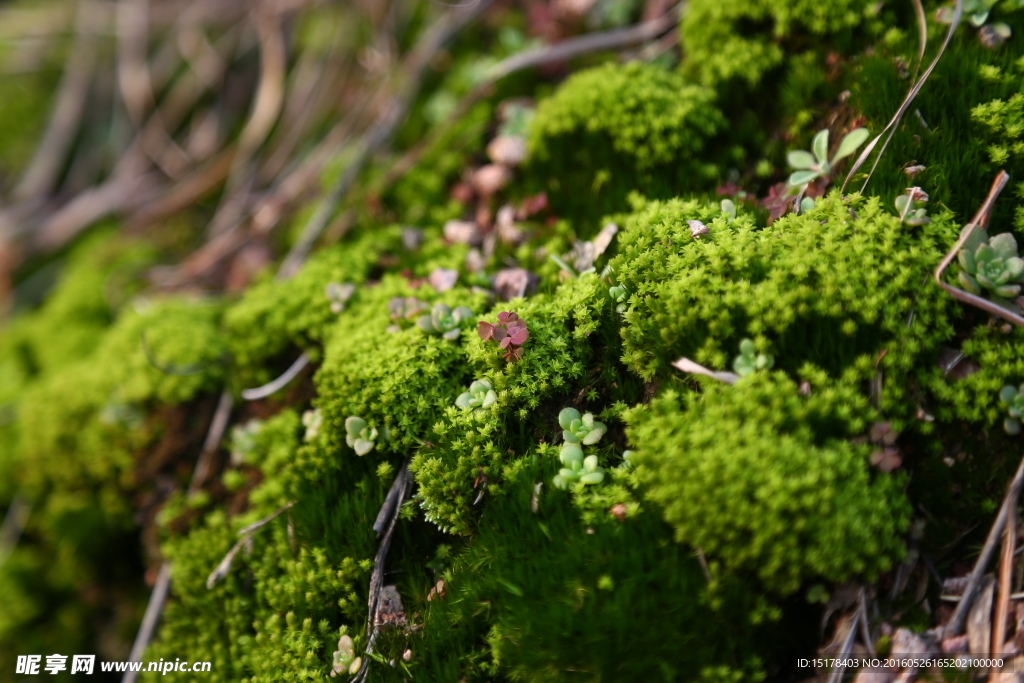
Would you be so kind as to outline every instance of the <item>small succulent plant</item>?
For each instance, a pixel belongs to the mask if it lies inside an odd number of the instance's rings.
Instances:
[[[959,262],[962,268],[959,274],[959,280],[964,289],[975,295],[981,295],[983,290],[987,290],[1000,299],[1008,299],[1019,295],[1024,277],[1024,261],[1018,255],[1018,246],[1012,234],[1002,233],[987,239],[983,231],[976,229],[959,254]]]
[[[616,308],[617,312],[622,313],[626,311],[626,301],[629,295],[628,289],[624,286],[620,285],[615,285],[610,287],[608,291],[609,295],[617,304]]]
[[[594,455],[584,456],[582,448],[578,444],[566,443],[562,448],[559,454],[559,458],[563,466],[553,480],[553,485],[560,489],[567,489],[573,484],[578,482],[588,485],[600,484],[605,478],[605,470],[598,465],[598,456]]]
[[[256,451],[257,437],[263,426],[262,420],[251,419],[243,424],[234,426],[231,432],[231,439],[230,458],[232,465],[238,466],[250,460],[252,456]]]
[[[999,397],[1001,402],[1006,405],[1009,415],[1004,421],[1003,426],[1005,431],[1011,435],[1018,435],[1021,431],[1021,419],[1024,414],[1024,383],[1019,387],[1014,387],[1009,385],[1005,386],[1000,390]]]
[[[504,352],[503,357],[508,362],[521,360],[523,356],[522,345],[529,339],[529,332],[526,324],[515,312],[506,311],[498,313],[499,323],[493,324],[481,320],[478,325],[478,334],[483,341],[495,341]]]
[[[461,324],[473,316],[472,310],[464,306],[460,306],[453,309],[444,304],[439,303],[432,308],[429,314],[421,316],[416,323],[418,327],[429,334],[441,335],[445,340],[455,340],[461,335]]]
[[[913,226],[922,225],[930,222],[925,206],[929,199],[929,197],[924,191],[917,187],[907,188],[905,194],[898,196],[895,200],[895,205],[900,214],[901,221],[906,224]]]
[[[560,425],[563,429],[563,436],[566,443],[590,445],[597,443],[607,431],[607,427],[603,423],[596,421],[591,413],[582,414],[574,408],[568,407],[560,411],[558,418]]]
[[[758,370],[773,368],[774,363],[774,357],[769,354],[757,354],[754,342],[748,339],[743,339],[740,344],[740,355],[735,358],[733,365],[733,369],[735,373],[741,376],[746,376]]]
[[[355,656],[354,642],[351,637],[347,635],[342,635],[338,642],[338,650],[333,653],[332,669],[330,673],[332,677],[336,676],[341,673],[347,673],[354,676],[361,669],[362,663],[361,657]]]
[[[319,435],[319,431],[322,424],[322,417],[319,409],[312,409],[304,412],[302,416],[302,422],[306,429],[304,439],[306,442],[313,441]]]
[[[834,156],[828,159],[829,135],[828,129],[820,130],[812,140],[812,151],[798,150],[789,152],[787,159],[789,165],[796,169],[790,176],[787,184],[792,187],[802,187],[819,178],[826,178],[830,177],[835,165],[841,160],[856,151],[869,137],[869,131],[865,128],[857,128],[846,135],[842,140]]]
[[[330,303],[330,309],[332,313],[339,314],[345,310],[348,302],[355,292],[356,286],[350,283],[344,283],[330,282],[325,287],[325,293],[327,298]]]
[[[999,0],[963,0],[963,16],[967,23],[973,27],[979,29],[979,37],[985,46],[992,49],[1011,37],[1012,33],[1011,27],[1004,22],[986,23],[991,11]],[[955,7],[946,6],[938,9],[936,13],[936,18],[940,23],[951,24],[955,13]],[[1005,0],[1001,7],[1007,10],[1024,9],[1024,0]]]
[[[481,379],[473,382],[467,391],[460,394],[456,400],[456,406],[465,410],[473,409],[478,410],[488,407],[496,402],[497,398],[492,386],[487,380]]]
[[[374,428],[370,427],[364,419],[354,416],[350,416],[345,420],[346,438],[346,443],[355,450],[356,454],[361,456],[367,454],[374,448],[376,440],[378,436],[378,431]]]
[[[429,304],[414,297],[394,297],[389,300],[388,307],[391,320],[396,323],[407,322],[413,322],[429,310]]]

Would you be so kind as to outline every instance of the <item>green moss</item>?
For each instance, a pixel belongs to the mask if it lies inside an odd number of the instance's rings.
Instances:
[[[570,502],[570,494],[544,486],[536,493],[535,482],[549,479],[558,468],[549,460],[526,466],[509,483],[508,492],[490,506],[472,542],[454,557],[444,576],[447,598],[423,603],[425,623],[421,635],[412,642],[414,680],[511,680],[515,681],[694,680],[702,670],[714,666],[745,672],[744,680],[760,680],[757,663],[744,645],[755,631],[752,623],[766,617],[765,605],[735,584],[723,582],[714,600],[694,556],[682,546],[671,542],[671,532],[652,514],[641,515],[622,523],[612,520],[586,528]],[[481,652],[473,646],[485,632],[487,649]],[[536,495],[536,513],[530,506]]]
[[[628,192],[641,187],[650,196],[669,196],[674,192],[707,187],[717,176],[716,166],[705,159],[709,141],[725,124],[710,90],[690,83],[675,73],[653,65],[631,63],[623,65],[607,64],[578,73],[567,80],[554,95],[540,103],[530,127],[528,174],[543,182],[555,211],[598,219],[601,214],[623,209]]]
[[[756,574],[768,588],[786,593],[795,591],[803,580],[819,578],[840,582],[859,574],[875,575],[903,553],[900,536],[909,524],[910,508],[902,493],[903,477],[890,475],[870,476],[868,463],[869,445],[855,446],[843,438],[864,432],[871,414],[866,399],[850,387],[830,386],[818,372],[810,397],[800,396],[797,383],[780,373],[759,372],[742,379],[733,387],[721,384],[708,385],[700,398],[667,392],[649,407],[631,412],[629,438],[635,446],[640,478],[646,483],[646,497],[659,505],[680,541],[701,549],[725,571]]]
[[[291,279],[285,282],[266,280],[249,288],[241,300],[229,308],[225,315],[224,325],[229,341],[232,358],[245,385],[256,386],[272,379],[277,373],[268,371],[267,364],[281,354],[295,347],[313,351],[322,343],[328,329],[338,316],[331,312],[325,289],[328,283],[362,283],[373,270],[382,254],[397,249],[400,239],[400,229],[388,228],[364,234],[353,240],[319,252]]]
[[[805,215],[789,215],[760,231],[743,215],[730,224],[719,211],[696,202],[652,202],[629,218],[620,237],[619,255],[612,261],[618,280],[632,293],[622,330],[625,363],[646,380],[669,371],[669,364],[683,355],[714,369],[729,369],[743,337],[760,338],[778,366],[793,373],[808,361],[847,381],[868,381],[879,367],[887,379],[882,407],[888,414],[909,417],[913,408],[906,399],[910,378],[930,367],[942,343],[953,336],[951,315],[959,311],[943,291],[927,283],[932,269],[955,238],[958,230],[947,214],[920,228],[906,227],[876,199],[845,201],[833,194]],[[694,240],[686,220],[703,220],[711,232]]]
[[[741,78],[753,87],[767,72],[781,64],[788,48],[805,41],[806,37],[821,38],[848,31],[862,21],[872,3],[861,0],[843,0],[827,3],[818,3],[811,0],[783,3],[772,0],[696,0],[688,5],[681,26],[683,42],[686,46],[683,70],[698,81],[710,85]]]

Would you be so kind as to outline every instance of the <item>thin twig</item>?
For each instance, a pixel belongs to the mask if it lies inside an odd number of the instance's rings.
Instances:
[[[829,676],[828,683],[840,683],[846,668],[845,662],[850,656],[857,629],[861,614],[859,608],[852,613],[848,618],[853,620],[849,625],[849,629],[844,640],[841,650],[837,655],[837,661],[838,663]]]
[[[936,284],[951,294],[955,299],[974,306],[994,315],[1001,317],[1019,326],[1024,326],[1024,318],[988,300],[952,286],[943,281],[942,277],[945,270],[951,263],[976,228],[984,226],[987,222],[994,202],[1009,180],[1009,175],[1004,171],[1000,171],[993,183],[988,195],[981,207],[969,223],[965,226],[959,239],[939,264],[933,275]]]
[[[381,591],[383,587],[384,568],[391,541],[400,515],[402,501],[406,498],[410,487],[410,479],[408,470],[405,468],[398,474],[401,481],[398,491],[397,503],[394,507],[388,526],[380,542],[375,558],[369,586],[367,631],[368,635],[365,655],[372,653],[379,630],[377,618]],[[370,663],[368,656],[363,659],[361,668],[352,683],[365,683],[368,679]]]
[[[268,524],[293,506],[295,501],[291,501],[283,506],[273,513],[245,527],[237,532],[240,537],[209,576],[206,583],[206,589],[210,590],[221,580],[227,576],[230,571],[234,558],[238,552],[251,538],[256,532]]]
[[[400,493],[404,491],[406,479],[408,475],[408,468],[409,462],[407,459],[403,464],[387,494],[373,526],[373,530],[380,535],[393,517]]]
[[[211,461],[218,448],[229,423],[231,410],[233,405],[233,394],[228,390],[224,390],[221,395],[201,452],[197,460],[187,492],[189,496],[201,489],[209,470]]]
[[[1002,653],[1006,638],[1006,626],[1009,615],[1010,597],[1012,590],[1013,568],[1017,530],[1016,503],[1010,508],[1003,536],[1003,543],[998,575],[999,580],[994,621],[992,625],[992,638],[989,653],[989,657],[995,657]],[[993,667],[991,672],[993,676],[998,672],[998,668]]]
[[[722,371],[714,371],[693,361],[686,357],[682,357],[672,363],[673,366],[684,372],[706,376],[723,382],[728,384],[733,385],[740,379],[739,375],[734,373]]]
[[[841,191],[845,192],[846,185],[867,159],[881,138],[888,132],[888,136],[861,188],[862,193],[896,129],[899,122],[916,97],[943,55],[951,40],[962,16],[963,0],[956,0],[956,6],[953,18],[944,41],[938,53],[922,76],[913,86],[891,120],[879,135],[870,142],[860,154],[850,169],[843,184]]]
[[[426,150],[432,148],[440,137],[447,134],[470,110],[474,105],[491,92],[498,81],[516,72],[564,61],[595,52],[614,50],[632,46],[658,38],[678,24],[678,9],[673,9],[660,17],[631,27],[591,33],[562,41],[556,44],[534,49],[510,56],[490,69],[481,83],[461,100],[445,123],[434,127],[424,140],[419,143],[392,167],[382,184],[387,187],[415,165]]]
[[[1010,509],[1016,506],[1021,490],[1024,486],[1024,457],[1021,462],[1005,496],[1001,508],[972,571],[957,607],[949,621],[941,630],[942,638],[949,638],[960,634],[983,575],[1010,516]]]
[[[129,662],[140,662],[145,650],[153,636],[169,592],[170,582],[170,564],[166,561],[161,567],[147,606],[140,629],[136,637],[129,655]],[[122,676],[122,683],[135,683],[138,672],[130,669]]]
[[[271,395],[284,387],[289,383],[307,366],[310,361],[308,354],[303,352],[282,375],[269,383],[256,388],[242,390],[241,394],[244,399],[248,401],[263,399]]]
[[[370,132],[365,136],[345,170],[329,190],[303,229],[297,241],[283,261],[278,272],[278,279],[289,279],[297,272],[337,208],[370,158],[392,138],[403,121],[420,87],[423,73],[430,61],[458,31],[485,11],[495,0],[480,0],[471,7],[448,12],[426,31],[411,53],[406,63],[403,87]]]

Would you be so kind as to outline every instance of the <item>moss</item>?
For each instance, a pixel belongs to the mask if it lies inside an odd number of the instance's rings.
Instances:
[[[941,204],[953,210],[962,224],[975,212],[983,200],[997,171],[1002,167],[1016,180],[1024,171],[1024,156],[1011,153],[1014,142],[999,131],[1008,124],[1007,133],[1013,130],[1011,98],[1018,93],[1021,75],[1024,71],[1024,42],[1009,40],[995,51],[983,47],[972,29],[960,29],[899,126],[871,178],[866,190],[883,197],[894,197],[911,184],[918,185],[931,195],[931,205]],[[871,131],[881,131],[900,105],[912,85],[898,65],[912,63],[919,42],[912,34],[893,47],[881,47],[875,55],[862,59],[853,76],[851,104],[868,118],[867,125]],[[1004,198],[1010,194],[1009,187],[1002,200],[994,205],[992,225],[1010,224],[1014,206]],[[1010,23],[1015,36],[1024,30],[1024,12],[1017,11],[1000,18]],[[929,44],[943,40],[947,26],[936,25],[929,37]],[[909,180],[904,168],[916,164],[926,168]],[[994,163],[992,153],[1003,159],[1003,151],[1008,152],[1004,162]],[[861,187],[858,180],[851,187]],[[1008,106],[995,105],[996,100]],[[982,77],[987,73],[997,77]]]
[[[843,201],[835,193],[804,215],[789,215],[763,229],[756,229],[751,218],[741,216],[731,225],[719,211],[696,202],[651,202],[629,219],[621,236],[618,256],[612,262],[619,280],[631,293],[622,331],[625,363],[646,380],[668,371],[670,363],[683,355],[715,369],[729,368],[743,337],[760,338],[782,368],[794,372],[808,361],[847,381],[871,380],[878,366],[887,378],[882,407],[888,414],[909,417],[913,406],[907,400],[910,379],[930,368],[943,342],[953,336],[952,313],[959,311],[938,287],[926,285],[929,275],[958,232],[947,214],[918,229],[905,226],[876,199]],[[703,220],[711,232],[698,240],[692,237],[686,220]]]
[[[475,371],[444,396],[445,418],[434,423],[429,438],[431,446],[418,452],[412,463],[422,504],[428,519],[449,531],[467,534],[475,524],[472,504],[484,495],[480,477],[486,477],[486,497],[501,495],[504,480],[515,470],[516,463],[527,454],[531,434],[537,427],[532,418],[545,400],[567,393],[583,376],[608,328],[601,326],[611,311],[611,302],[601,281],[593,274],[572,280],[558,288],[555,295],[538,295],[528,300],[516,300],[500,305],[482,319],[496,321],[499,310],[514,310],[527,324],[530,334],[520,362],[505,362],[493,342],[483,342],[475,334],[465,343],[468,365]],[[473,379],[486,378],[498,393],[494,407],[479,413],[463,411],[454,407],[455,399]]]
[[[364,234],[353,240],[319,252],[291,279],[283,283],[268,279],[249,288],[243,297],[226,312],[224,324],[229,341],[231,356],[245,385],[255,386],[270,380],[276,373],[267,371],[267,364],[281,354],[296,347],[314,352],[323,341],[327,330],[337,317],[332,311],[324,289],[329,282],[361,283],[367,278],[383,254],[397,249],[400,239],[400,230],[395,227]]]
[[[707,584],[693,556],[682,546],[670,542],[670,532],[653,514],[641,515],[621,524],[613,520],[586,529],[569,500],[569,494],[546,487],[541,488],[535,513],[530,509],[536,481],[550,478],[558,467],[548,460],[525,466],[509,483],[507,494],[492,503],[472,542],[454,556],[444,575],[447,597],[422,604],[425,620],[422,635],[412,641],[414,680],[510,680],[514,681],[611,680],[694,680],[702,670],[715,666],[746,673],[742,680],[760,680],[757,663],[744,648],[755,629],[751,622],[765,617],[765,606],[738,585],[723,582],[717,602],[709,594]],[[487,649],[481,652],[472,646],[485,632]]]
[[[572,75],[552,96],[540,103],[530,127],[528,174],[543,182],[554,211],[598,219],[601,214],[623,209],[625,197],[631,191],[641,187],[651,196],[669,196],[674,192],[708,187],[717,176],[716,166],[705,159],[709,141],[725,124],[710,90],[692,84],[674,72],[640,62],[622,65],[607,64]]]
[[[682,39],[686,47],[683,70],[699,82],[711,85],[740,78],[753,87],[769,71],[782,63],[787,50],[807,35],[820,39],[828,35],[834,41],[834,34],[847,32],[863,20],[871,4],[860,0],[844,0],[828,3],[817,3],[810,0],[782,3],[771,0],[696,0],[689,4],[681,25]]]
[[[665,519],[675,528],[677,540],[702,549],[726,571],[756,574],[769,589],[787,593],[796,590],[802,581],[817,578],[841,582],[861,573],[874,576],[903,554],[900,537],[909,524],[910,507],[902,493],[902,476],[882,475],[873,479],[868,466],[869,445],[855,446],[843,439],[864,431],[871,413],[865,398],[849,387],[829,385],[819,373],[812,396],[801,397],[796,383],[781,373],[759,372],[740,380],[735,387],[720,384],[708,385],[700,398],[667,392],[654,401],[648,410],[639,409],[629,414],[629,438],[637,449],[633,458],[646,485],[645,497],[661,506]]]

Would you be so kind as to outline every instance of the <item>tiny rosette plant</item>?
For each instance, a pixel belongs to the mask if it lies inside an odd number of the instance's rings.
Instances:
[[[414,297],[393,297],[388,304],[389,315],[392,321],[396,322],[413,322],[429,310],[429,304]]]
[[[597,443],[607,431],[607,427],[602,422],[596,421],[591,413],[582,414],[574,408],[568,407],[559,412],[559,423],[563,430],[563,436],[566,444],[578,444],[591,445]]]
[[[972,244],[970,239],[959,253],[958,259],[962,269],[959,275],[959,281],[965,290],[976,295],[981,295],[986,289],[998,298],[1008,299],[1019,295],[1024,277],[1024,261],[1018,255],[1018,246],[1012,234],[1002,233],[979,243]]]
[[[462,324],[473,316],[472,310],[464,306],[460,306],[453,309],[446,305],[439,303],[434,306],[429,314],[421,316],[417,321],[417,326],[429,334],[441,335],[445,340],[455,340],[460,336]]]
[[[605,476],[605,470],[598,465],[598,456],[594,455],[584,456],[582,449],[578,444],[566,443],[562,448],[559,454],[559,458],[563,466],[553,480],[553,485],[557,488],[565,490],[575,483],[581,483],[587,485],[593,485],[601,483]]]
[[[758,354],[755,347],[754,342],[749,339],[743,339],[740,344],[740,355],[735,358],[733,365],[733,369],[735,373],[741,376],[746,376],[758,370],[771,369],[774,365],[774,357],[769,354]]]
[[[787,156],[787,160],[790,166],[796,169],[790,176],[787,184],[792,187],[801,187],[819,178],[826,178],[830,177],[835,166],[839,161],[856,151],[869,137],[869,131],[865,128],[858,128],[845,135],[832,159],[828,159],[829,135],[828,129],[820,130],[812,140],[812,151],[800,150],[791,151]]]
[[[1021,419],[1024,414],[1024,383],[1019,387],[1014,387],[1010,385],[1004,386],[1001,390],[999,394],[1000,401],[1007,407],[1009,415],[1004,421],[1003,426],[1005,431],[1011,435],[1017,435],[1022,431]]]
[[[461,393],[456,400],[455,405],[464,410],[481,410],[490,406],[496,402],[497,398],[495,391],[489,381],[483,379],[474,381],[466,392]]]
[[[482,320],[478,325],[478,334],[483,341],[495,341],[504,352],[503,357],[508,362],[521,360],[523,356],[522,345],[530,338],[526,323],[515,312],[503,311],[498,314],[499,321],[496,325]]]
[[[354,294],[356,290],[356,286],[350,283],[344,283],[330,282],[325,287],[325,293],[330,305],[330,309],[332,313],[339,314],[345,310],[348,302]]]
[[[346,438],[346,443],[355,450],[356,454],[360,456],[365,455],[374,448],[378,433],[376,429],[369,426],[365,419],[354,416],[350,416],[345,420]]]

